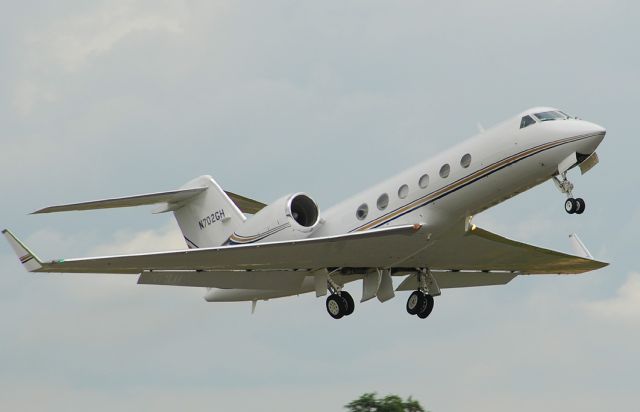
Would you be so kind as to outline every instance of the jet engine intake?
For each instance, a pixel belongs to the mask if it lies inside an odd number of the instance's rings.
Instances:
[[[305,238],[315,231],[321,223],[319,208],[313,199],[303,193],[296,193],[283,197],[268,205],[246,220],[242,225],[229,239],[229,244],[243,244],[268,241],[295,240]]]

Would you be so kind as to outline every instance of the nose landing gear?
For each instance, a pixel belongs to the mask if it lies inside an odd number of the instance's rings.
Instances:
[[[553,177],[553,180],[559,190],[567,196],[564,206],[567,213],[572,214],[582,214],[586,208],[586,202],[581,198],[574,198],[572,192],[574,185],[567,179],[566,172],[559,174],[560,177],[556,176]]]
[[[575,198],[568,198],[565,202],[565,211],[570,214],[581,214],[585,211],[586,205],[583,199],[581,198],[573,199]]]

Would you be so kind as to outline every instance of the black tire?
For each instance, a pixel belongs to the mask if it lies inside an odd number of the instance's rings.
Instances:
[[[347,309],[346,307],[346,303],[344,299],[338,295],[332,294],[327,298],[326,303],[327,312],[335,319],[341,319],[345,314]]]
[[[431,313],[434,307],[434,300],[433,296],[427,294],[426,296],[425,294],[425,304],[424,304],[422,309],[417,315],[419,318],[424,319],[428,317]]]
[[[574,214],[578,208],[578,204],[575,199],[571,198],[568,198],[565,202],[565,211],[570,214]]]
[[[346,316],[351,315],[354,311],[355,307],[355,303],[352,297],[349,293],[345,291],[341,291],[340,294],[341,298],[345,301],[346,306],[346,310],[344,314],[344,316]]]
[[[423,306],[425,298],[423,293],[420,291],[414,291],[409,297],[407,301],[406,308],[407,312],[412,315],[416,314],[420,311]]]
[[[576,198],[578,199],[575,199],[577,206],[577,208],[575,212],[577,214],[582,214],[584,211],[586,207],[586,205],[585,201],[581,198]]]

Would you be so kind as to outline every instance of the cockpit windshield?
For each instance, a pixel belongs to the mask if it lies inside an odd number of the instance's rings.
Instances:
[[[542,122],[549,121],[560,120],[564,120],[571,117],[559,111],[545,111],[547,112],[542,112],[534,114],[534,116]]]

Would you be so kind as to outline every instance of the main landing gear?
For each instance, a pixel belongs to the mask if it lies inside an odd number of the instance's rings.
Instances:
[[[433,296],[419,290],[415,290],[410,296],[407,301],[406,308],[407,312],[412,315],[417,315],[418,317],[423,319],[429,316],[433,309],[434,305],[434,300]]]
[[[431,272],[427,269],[423,269],[417,273],[418,286],[418,290],[412,292],[407,301],[406,308],[407,312],[411,315],[417,315],[419,318],[424,319],[430,315],[434,307],[434,296],[440,295],[441,293],[436,281]]]
[[[355,305],[354,301],[352,297],[348,292],[344,291],[337,292],[339,293],[334,293],[327,297],[326,302],[326,307],[329,314],[331,316],[335,319],[339,319],[345,316],[351,315],[355,309]]]
[[[572,192],[574,185],[568,180],[566,176],[566,172],[560,174],[560,177],[556,176],[553,177],[555,183],[559,190],[568,196],[565,202],[565,211],[570,214],[581,214],[585,211],[586,205],[585,201],[581,198],[574,198]]]
[[[342,287],[333,281],[329,274],[327,281],[327,288],[331,293],[326,300],[326,307],[329,314],[331,316],[335,319],[339,319],[345,316],[351,315],[354,311],[355,307],[355,303],[351,295],[346,291],[342,290]]]

